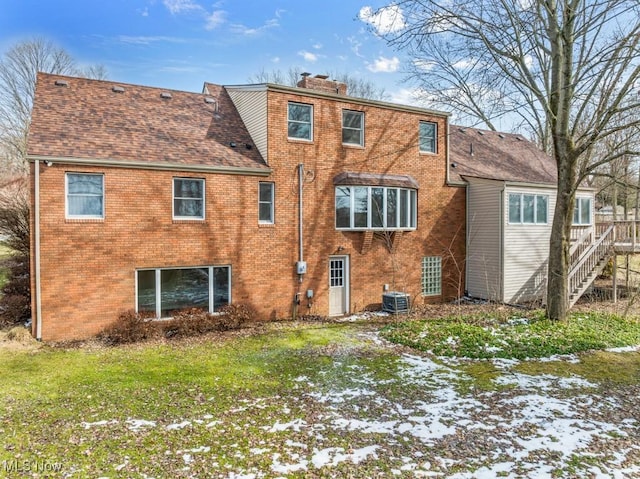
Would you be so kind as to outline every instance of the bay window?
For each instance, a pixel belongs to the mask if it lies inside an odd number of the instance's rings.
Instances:
[[[384,230],[388,229],[401,230],[411,230],[416,228],[417,206],[417,191],[413,189],[381,186],[335,186],[335,223],[337,229],[368,230]]]

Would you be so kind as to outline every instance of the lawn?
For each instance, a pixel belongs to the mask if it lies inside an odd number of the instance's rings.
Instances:
[[[360,321],[352,323],[294,323],[265,325],[259,331],[208,335],[197,340],[106,348],[90,344],[83,347],[0,350],[3,387],[0,391],[0,476],[72,477],[147,478],[183,477],[216,478],[317,477],[583,477],[597,473],[601,477],[640,477],[640,421],[636,405],[640,367],[638,352],[574,355],[542,361],[492,360],[479,361],[439,358],[395,346],[381,339],[374,324]]]

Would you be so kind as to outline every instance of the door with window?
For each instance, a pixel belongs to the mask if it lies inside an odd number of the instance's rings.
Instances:
[[[342,315],[349,312],[349,301],[348,297],[349,285],[349,279],[348,256],[333,256],[329,258],[329,316],[335,316]]]

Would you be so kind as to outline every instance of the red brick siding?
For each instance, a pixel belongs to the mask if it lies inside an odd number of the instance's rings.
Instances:
[[[458,265],[463,265],[465,236],[465,191],[445,185],[445,119],[324,99],[269,92],[268,159],[274,173],[268,177],[189,173],[117,168],[55,165],[41,168],[40,183],[41,265],[43,340],[58,340],[93,336],[135,304],[135,272],[136,268],[218,265],[232,265],[232,301],[254,305],[262,319],[291,317],[294,293],[303,292],[299,313],[328,314],[328,256],[337,253],[350,256],[350,311],[357,311],[369,305],[380,303],[383,284],[408,292],[421,303],[425,299],[420,296],[422,256],[443,256],[443,298],[456,297],[458,274],[448,257],[452,252]],[[333,177],[343,171],[406,174],[418,179],[418,230],[404,233],[393,256],[377,238],[366,252],[361,252],[364,233],[335,231]],[[105,220],[65,220],[64,174],[68,171],[105,173]],[[172,221],[172,178],[177,176],[205,178],[206,184],[206,217],[205,221]],[[314,139],[311,143],[287,140],[287,104],[288,100],[314,104]],[[346,147],[341,144],[341,108],[365,111],[365,148]],[[309,269],[300,284],[294,270],[298,254],[298,204],[297,165],[301,163],[309,173],[304,184],[304,253]],[[275,225],[258,224],[258,182],[275,181]],[[438,154],[418,153],[418,123],[421,119],[438,122]],[[315,291],[311,309],[307,307],[304,293],[308,289]]]

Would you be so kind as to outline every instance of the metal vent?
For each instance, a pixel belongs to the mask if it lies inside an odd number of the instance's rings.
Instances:
[[[112,89],[113,92],[118,93],[123,93],[125,92],[125,88],[121,86],[113,86]]]
[[[408,312],[409,308],[409,296],[407,293],[399,292],[388,292],[383,294],[382,299],[382,309],[387,312],[394,313]]]
[[[167,92],[162,92],[160,95],[161,98],[167,99],[171,99],[172,97],[171,93]]]
[[[217,100],[215,98],[211,97],[205,97],[204,99],[205,103],[210,104],[217,104]]]
[[[68,87],[68,82],[64,80],[55,80],[55,86]]]

